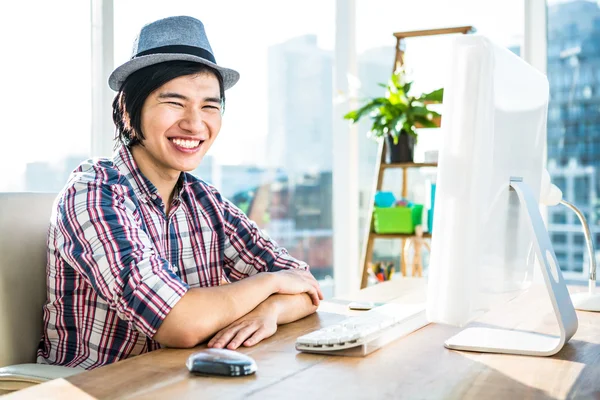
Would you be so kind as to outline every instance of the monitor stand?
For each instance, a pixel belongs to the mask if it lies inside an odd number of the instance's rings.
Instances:
[[[496,328],[474,327],[465,329],[445,342],[445,346],[450,349],[483,352],[539,356],[550,356],[556,354],[575,333],[578,326],[578,320],[564,280],[558,265],[551,241],[538,208],[538,203],[529,186],[519,178],[511,178],[510,187],[515,190],[530,222],[533,232],[533,241],[537,256],[540,261],[542,272],[560,329],[560,336],[555,336],[531,332],[518,331]]]

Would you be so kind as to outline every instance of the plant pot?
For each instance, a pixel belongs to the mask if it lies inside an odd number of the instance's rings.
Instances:
[[[403,131],[398,138],[398,143],[394,144],[393,136],[388,135],[385,137],[386,143],[386,156],[385,160],[387,164],[394,163],[402,163],[413,162],[415,138]]]

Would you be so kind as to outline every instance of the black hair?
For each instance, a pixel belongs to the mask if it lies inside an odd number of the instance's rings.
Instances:
[[[168,61],[143,68],[133,73],[125,80],[113,101],[113,121],[116,127],[115,136],[115,149],[120,143],[129,147],[140,144],[144,137],[141,127],[141,113],[144,103],[149,95],[164,84],[178,77],[206,73],[211,73],[217,77],[220,86],[221,112],[224,112],[225,100],[223,78],[218,71],[201,63],[185,61]]]

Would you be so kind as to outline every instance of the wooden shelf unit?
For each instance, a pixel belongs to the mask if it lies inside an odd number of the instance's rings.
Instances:
[[[375,239],[402,239],[402,245],[400,253],[400,257],[401,269],[404,264],[403,248],[405,240],[415,236],[411,234],[380,234],[373,231],[373,215],[374,205],[372,200],[369,207],[366,238],[363,244],[362,261],[362,265],[361,290],[367,286],[369,265],[372,259],[374,243]],[[432,168],[437,167],[437,163],[401,163],[385,164],[385,147],[384,142],[381,142],[378,149],[375,184],[373,195],[382,189],[383,185],[384,172],[389,169],[402,169],[403,173],[402,180],[402,198],[408,197],[408,170],[412,168]],[[431,238],[431,233],[424,233],[423,237],[427,238]]]
[[[401,272],[405,272],[404,250],[405,240],[412,238],[415,235],[397,234],[378,234],[373,231],[373,213],[374,205],[371,199],[369,209],[366,238],[363,244],[362,259],[362,266],[361,289],[363,289],[367,286],[369,265],[372,260],[374,241],[376,239],[402,239],[402,246],[400,250],[400,256]],[[460,26],[456,27],[400,32],[396,32],[393,34],[396,39],[396,48],[393,68],[392,72],[396,72],[404,63],[404,54],[403,41],[405,38],[452,34],[466,34],[475,32],[474,26]],[[382,189],[384,171],[393,168],[400,168],[403,170],[402,189],[402,198],[408,197],[408,168],[420,168],[437,167],[437,163],[403,163],[387,164],[384,162],[385,148],[383,140],[379,146],[377,161],[375,183],[373,195]],[[422,236],[426,238],[431,238],[431,234],[426,233]],[[441,122],[438,118],[436,122],[439,126]]]
[[[406,239],[411,238],[415,235],[411,234],[380,234],[373,232],[372,231],[372,236],[376,239]],[[431,238],[431,234],[427,232],[426,231],[423,235],[424,238]]]
[[[433,167],[437,167],[437,163],[396,163],[388,164],[382,163],[381,168],[381,169],[396,168],[405,168],[403,169],[412,168],[416,168]]]
[[[434,29],[400,32],[396,32],[393,34],[396,39],[396,47],[393,71],[396,71],[404,62],[404,50],[402,44],[403,39],[414,37],[419,37],[436,35],[455,34],[466,34],[475,32],[474,26],[461,26],[457,27]]]

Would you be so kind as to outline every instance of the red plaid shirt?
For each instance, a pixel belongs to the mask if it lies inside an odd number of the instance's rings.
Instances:
[[[236,207],[220,195],[216,189],[188,173],[182,173],[177,185],[169,215],[165,215],[164,203],[153,184],[145,178],[137,167],[129,150],[122,146],[112,159],[89,160],[76,169],[55,202],[48,237],[47,292],[48,300],[43,309],[44,331],[38,352],[38,362],[90,369],[160,348],[160,344],[152,339],[164,318],[190,287],[218,286],[222,279],[232,282],[260,272],[292,268],[309,269],[306,264],[293,258],[266,235]]]

